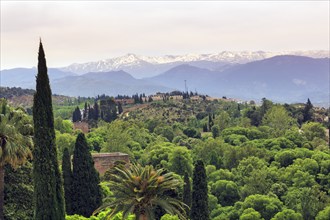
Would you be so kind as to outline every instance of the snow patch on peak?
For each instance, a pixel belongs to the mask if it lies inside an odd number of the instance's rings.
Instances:
[[[152,66],[168,64],[172,64],[179,63],[179,64],[192,62],[199,61],[222,62],[230,64],[242,64],[250,62],[255,61],[261,60],[280,55],[290,55],[305,56],[315,58],[319,58],[330,57],[329,51],[321,50],[313,50],[309,51],[288,51],[278,52],[256,51],[224,51],[217,53],[205,54],[201,54],[191,53],[183,55],[175,55],[153,56],[142,56],[131,53],[129,53],[123,56],[98,61],[79,64],[75,63],[69,66],[60,69],[76,73],[81,74],[89,72],[100,72],[129,69],[140,68],[144,66]]]

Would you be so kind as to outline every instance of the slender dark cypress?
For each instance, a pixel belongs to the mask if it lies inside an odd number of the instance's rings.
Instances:
[[[65,148],[63,153],[62,164],[62,169],[63,179],[64,189],[65,201],[66,213],[70,215],[71,213],[73,215],[71,205],[72,207],[72,200],[71,202],[72,196],[72,176],[71,161],[70,154],[68,148]]]
[[[313,116],[313,106],[309,98],[308,97],[307,103],[306,103],[304,108],[303,111],[303,122],[306,122],[311,120]]]
[[[55,141],[54,119],[53,114],[51,92],[47,70],[46,61],[42,43],[40,40],[38,62],[38,72],[36,80],[36,92],[34,95],[33,111],[34,131],[33,169],[34,187],[34,198],[35,206],[34,219],[37,220],[41,219],[56,220],[65,220],[65,215],[62,180],[58,165],[57,156],[57,151]]]
[[[72,212],[87,217],[91,216],[94,211],[101,205],[102,199],[101,188],[100,190],[99,182],[100,182],[98,173],[94,167],[94,162],[90,153],[84,133],[80,133],[77,138],[74,151],[73,160],[73,179],[72,186],[74,190],[72,192]]]
[[[190,215],[190,210],[192,203],[192,202],[191,185],[189,177],[187,173],[185,173],[184,178],[184,182],[185,184],[183,190],[183,201],[188,207],[186,209],[186,216],[189,217]]]
[[[208,199],[208,190],[207,186],[206,173],[204,165],[202,161],[198,160],[195,165],[194,171],[193,174],[193,182],[192,199],[192,203],[190,215],[191,216],[191,220],[209,220]]]

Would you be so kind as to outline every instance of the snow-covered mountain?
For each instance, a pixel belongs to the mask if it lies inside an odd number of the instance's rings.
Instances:
[[[139,78],[154,76],[166,71],[176,66],[183,64],[191,64],[189,65],[205,68],[211,70],[220,70],[227,67],[228,65],[243,64],[254,61],[262,60],[268,58],[280,55],[290,55],[305,56],[313,58],[320,58],[329,57],[329,51],[321,50],[314,50],[312,51],[290,51],[278,52],[252,51],[243,51],[239,52],[225,51],[219,53],[207,54],[196,54],[176,55],[154,56],[143,56],[132,54],[128,54],[119,57],[80,64],[76,63],[66,67],[61,68],[61,70],[80,74],[91,72],[101,72],[123,70],[132,74],[134,77]]]

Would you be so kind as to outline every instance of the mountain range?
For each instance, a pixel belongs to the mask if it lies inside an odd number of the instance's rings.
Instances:
[[[155,76],[181,64],[188,64],[194,66],[211,70],[223,70],[223,69],[236,64],[242,64],[281,55],[288,55],[305,56],[313,58],[320,58],[329,57],[329,51],[321,50],[314,50],[310,51],[296,51],[278,52],[252,51],[240,51],[242,52],[224,51],[219,53],[207,54],[196,54],[176,55],[154,56],[141,56],[133,54],[127,54],[123,56],[98,61],[79,64],[77,63],[61,68],[61,70],[78,74],[82,74],[90,72],[103,72],[123,70],[130,73],[134,78],[142,78]]]
[[[329,58],[314,58],[305,56],[287,55],[281,55],[263,59],[259,59],[255,56],[248,56],[244,59],[238,58],[231,62],[223,59],[218,61],[210,59],[211,55],[189,56],[182,58],[167,56],[167,59],[158,59],[144,58],[143,62],[131,53],[131,63],[126,60],[126,69],[117,70],[95,71],[84,73],[78,73],[78,69],[72,69],[74,65],[64,68],[48,68],[53,93],[72,96],[95,96],[99,94],[105,94],[115,96],[119,94],[131,95],[137,93],[153,94],[157,92],[167,92],[175,90],[185,91],[185,82],[189,90],[216,97],[226,96],[246,100],[261,100],[264,96],[277,102],[306,102],[307,98],[311,99],[313,103],[318,103],[324,106],[329,106]],[[35,88],[35,77],[37,70],[33,69],[15,68],[17,69],[1,70],[1,86],[29,88]],[[309,52],[310,56],[319,57],[329,57],[329,54],[322,52]],[[139,62],[141,75],[148,76],[141,79],[135,75]],[[142,71],[149,68],[151,73],[146,74]],[[148,63],[149,67],[143,66],[142,62]],[[245,61],[250,59],[256,59],[250,62]],[[152,64],[150,60],[154,60]],[[130,73],[135,71],[135,74]]]

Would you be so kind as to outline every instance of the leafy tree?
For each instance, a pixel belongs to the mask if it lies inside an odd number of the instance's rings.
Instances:
[[[70,154],[68,148],[65,148],[63,153],[62,164],[62,171],[63,179],[64,191],[65,201],[66,213],[69,214],[73,214],[72,209],[72,196],[73,192],[71,191],[75,190],[72,188],[72,178],[73,178],[72,174],[71,165],[71,161]]]
[[[183,133],[189,137],[196,138],[201,138],[201,133],[196,129],[194,128],[188,127],[184,129],[183,132]]]
[[[3,219],[4,193],[4,188],[5,166],[8,164],[16,168],[18,166],[25,163],[28,158],[31,157],[31,152],[32,142],[31,137],[32,133],[32,127],[27,118],[27,115],[20,109],[16,110],[12,110],[7,104],[5,100],[0,99],[1,108],[2,106],[0,117],[0,219]]]
[[[273,103],[272,101],[265,99],[267,98],[262,98],[262,103],[260,107],[260,113],[262,118],[267,112],[269,110],[273,107]]]
[[[314,187],[303,187],[299,188],[293,187],[288,190],[288,192],[283,198],[287,207],[296,211],[302,214],[303,218],[308,220],[315,219],[315,218],[319,211],[320,211],[324,208],[324,204],[326,199],[324,192],[320,191],[317,186],[312,186]]]
[[[189,218],[190,214],[190,211],[192,203],[192,196],[191,189],[191,185],[189,177],[187,173],[186,172],[184,176],[184,180],[183,197],[183,204],[184,202],[187,206],[185,210],[186,210],[186,214]]]
[[[73,152],[75,144],[76,137],[75,136],[68,133],[61,133],[57,131],[56,132],[56,145],[58,149],[58,156],[59,160],[62,159],[63,153],[65,148],[68,148],[68,150],[71,156],[73,153]]]
[[[211,128],[213,138],[215,138],[219,136],[220,134],[220,129],[218,125],[216,125]]]
[[[73,129],[73,125],[71,121],[69,120],[62,120],[62,119],[59,115],[56,119],[55,117],[54,124],[54,126],[56,130],[60,131],[62,133],[72,133]]]
[[[234,205],[234,203],[238,201],[240,197],[239,195],[238,186],[233,181],[223,180],[219,180],[213,184],[212,185],[211,189],[211,193],[217,197],[219,203],[223,206],[229,206]]]
[[[107,141],[103,143],[101,150],[101,152],[121,152],[125,153],[132,154],[128,146],[132,139],[128,133],[126,131],[127,129],[126,124],[121,121],[114,121],[113,123],[107,124],[105,128],[106,130],[104,134],[104,136],[106,140]],[[111,131],[112,132],[107,132],[107,131]]]
[[[325,140],[326,140],[326,134],[325,129],[320,123],[314,122],[311,122],[303,124],[301,130],[302,128],[303,133],[307,139],[307,140],[311,141],[315,138],[319,138]]]
[[[274,129],[273,136],[278,137],[284,135],[286,131],[296,123],[293,118],[289,116],[288,112],[286,110],[283,106],[273,106],[272,108],[267,111],[262,121],[263,125],[266,125]]]
[[[325,209],[319,212],[316,217],[316,220],[328,220],[330,215],[330,205],[328,205]]]
[[[301,220],[303,219],[301,214],[299,213],[297,213],[293,210],[289,209],[286,209],[282,210],[283,211],[277,213],[272,219],[273,220]]]
[[[32,167],[32,163],[28,161],[23,165],[15,169],[8,165],[5,166],[5,182],[4,199],[5,203],[4,208],[4,219],[10,220],[11,219],[28,220],[33,219],[34,208],[33,199],[33,188]]]
[[[169,154],[170,156],[175,146],[174,144],[168,143],[154,143],[146,148],[145,150],[145,154],[141,156],[143,157],[141,159],[143,162],[143,164],[151,165],[155,167],[156,168],[168,168]]]
[[[245,116],[250,119],[251,125],[255,126],[259,126],[260,125],[262,120],[262,116],[259,109],[257,109],[254,105],[252,108],[245,110]]]
[[[313,116],[313,106],[309,98],[308,97],[307,103],[305,105],[303,112],[303,122],[306,122],[311,120]]]
[[[261,218],[261,214],[257,211],[252,208],[247,208],[249,209],[245,209],[239,219],[240,220],[261,220],[264,218]]]
[[[116,119],[117,117],[117,109],[115,101],[113,97],[112,98],[108,98],[100,100],[100,106],[101,114],[103,117],[102,119],[107,122],[110,122]]]
[[[72,187],[73,191],[72,192],[72,213],[79,214],[88,217],[92,214],[94,210],[98,208],[101,204],[102,200],[102,196],[101,191],[99,184],[99,175],[94,167],[94,163],[90,152],[87,143],[84,133],[79,133],[76,142],[73,157],[73,169],[72,176],[73,174]]]
[[[193,167],[192,163],[192,159],[190,153],[190,152],[187,148],[183,147],[175,147],[169,157],[169,160],[170,170],[182,176],[187,172],[187,173],[191,175],[192,173],[192,167]]]
[[[207,185],[206,174],[204,164],[201,160],[198,160],[195,165],[193,176],[192,200],[192,203],[190,216],[191,220],[201,220],[199,219],[207,220],[209,219],[208,200],[208,190]]]
[[[223,155],[223,148],[222,150],[223,141],[222,141],[218,139],[214,140],[215,139],[208,139],[208,140],[201,142],[200,142],[193,148],[192,153],[193,157],[195,160],[199,159],[203,161],[204,164],[209,165],[213,165],[217,167],[218,169],[221,165],[221,159]]]
[[[108,207],[112,208],[110,218],[122,210],[124,220],[130,213],[134,213],[137,219],[155,219],[155,210],[156,206],[160,206],[162,208],[168,213],[172,215],[178,215],[180,219],[186,219],[184,213],[185,205],[179,200],[171,197],[166,192],[177,189],[182,183],[171,173],[166,173],[163,169],[155,170],[152,166],[148,166],[143,167],[138,164],[131,164],[127,166],[119,164],[110,169],[110,176],[109,187],[113,193],[114,197],[116,198],[113,202],[107,203],[101,206],[101,210]]]
[[[219,126],[220,131],[221,131],[228,127],[230,122],[230,115],[225,111],[221,111],[215,118],[213,121],[215,126],[216,125]]]
[[[57,151],[55,143],[55,138],[54,121],[50,86],[47,71],[46,60],[42,44],[41,41],[39,46],[38,67],[38,72],[36,81],[36,92],[34,96],[33,110],[34,130],[33,170],[34,184],[34,194],[35,210],[34,219],[53,219],[60,220],[65,218],[65,214],[63,192],[63,187],[62,180],[58,165],[57,156]]]
[[[154,130],[155,133],[159,135],[161,135],[166,138],[167,138],[171,143],[174,137],[173,129],[169,126],[157,126]]]
[[[266,195],[262,195],[256,194],[255,195],[251,195],[245,199],[243,203],[242,202],[241,210],[243,210],[243,214],[245,209],[252,208],[261,214],[261,218],[262,217],[266,220],[270,220],[274,215],[282,210],[283,204],[278,198],[271,197]]]

